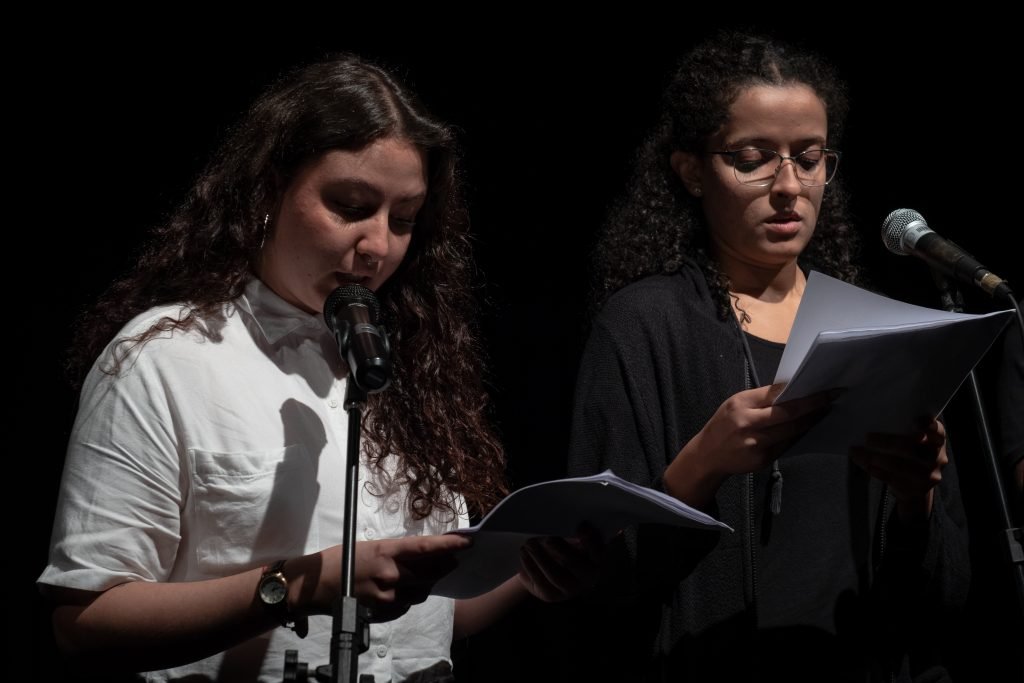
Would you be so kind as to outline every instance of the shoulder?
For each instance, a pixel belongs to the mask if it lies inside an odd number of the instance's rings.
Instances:
[[[145,334],[155,327],[161,326],[166,322],[174,322],[183,320],[192,312],[192,308],[186,303],[171,303],[153,307],[139,314],[124,325],[115,336],[115,340],[135,337]],[[164,338],[172,338],[172,333],[157,335]]]
[[[693,304],[699,293],[694,286],[692,279],[682,272],[668,275],[652,275],[623,287],[610,297],[604,310],[621,312],[625,310],[646,309],[653,307],[667,307],[679,302],[684,302],[688,305]]]
[[[720,325],[712,299],[702,275],[689,269],[672,274],[648,276],[621,289],[611,296],[594,320],[594,327],[629,335],[646,334],[652,331],[694,326],[700,327]]]
[[[185,302],[156,306],[138,315],[124,325],[107,345],[94,364],[90,376],[100,371],[107,375],[112,367],[119,367],[118,375],[137,374],[169,363],[178,364],[196,362],[201,355],[197,350],[212,348],[227,335],[232,335],[232,328],[241,327],[237,307],[231,302],[224,304],[214,315],[201,315]],[[196,315],[195,320],[183,327],[179,324],[191,315]]]

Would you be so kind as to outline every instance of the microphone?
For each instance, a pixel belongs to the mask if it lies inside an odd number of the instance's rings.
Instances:
[[[1012,298],[1012,293],[1007,283],[987,269],[966,252],[953,243],[944,239],[930,229],[922,215],[912,209],[898,209],[891,212],[883,222],[882,233],[883,241],[888,250],[899,255],[912,254],[924,260],[932,267],[945,274],[979,287],[993,297],[1001,296]]]
[[[351,376],[358,387],[368,393],[374,393],[386,389],[391,381],[390,347],[385,328],[377,324],[379,316],[379,303],[371,290],[358,284],[340,286],[327,297],[324,307],[324,319],[336,338],[342,358],[347,362]]]

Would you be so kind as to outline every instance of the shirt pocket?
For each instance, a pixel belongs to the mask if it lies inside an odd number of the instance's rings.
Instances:
[[[191,449],[195,532],[196,563],[201,572],[213,576],[222,576],[275,560],[298,556],[319,550],[319,534],[315,511],[319,488],[316,469],[301,443],[277,449],[239,452],[219,452]]]

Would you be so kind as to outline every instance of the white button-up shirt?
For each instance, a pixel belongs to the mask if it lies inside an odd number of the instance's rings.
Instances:
[[[204,322],[201,330],[165,332],[133,350],[116,378],[93,368],[85,383],[66,458],[48,565],[38,581],[43,584],[101,591],[127,581],[192,581],[224,576],[342,543],[348,416],[343,407],[346,382],[336,343],[320,316],[311,316],[282,300],[255,278],[237,301],[224,307],[224,319]],[[360,656],[360,672],[373,674],[376,682],[396,681],[449,657],[454,602],[434,596],[391,623],[371,625],[371,647]],[[311,617],[309,634],[304,640],[282,627],[225,652],[184,667],[147,674],[148,680],[172,680],[191,674],[217,680],[281,681],[285,649],[294,649],[311,670],[330,659],[331,616]],[[385,458],[385,473],[361,463],[357,529],[361,540],[443,533],[468,524],[464,513],[454,520],[440,513],[418,522],[407,515],[406,490],[392,483],[396,458]],[[165,306],[146,312],[129,323],[116,338],[138,335],[164,317],[179,317],[182,306]],[[96,365],[107,365],[118,346],[109,346]]]

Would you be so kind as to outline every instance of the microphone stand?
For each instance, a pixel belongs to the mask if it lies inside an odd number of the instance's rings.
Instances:
[[[992,492],[995,496],[1003,530],[1001,536],[1005,545],[1006,555],[1010,562],[1020,608],[1024,615],[1024,548],[1022,548],[1022,529],[1014,526],[1006,490],[988,425],[981,393],[974,368],[969,373],[963,385],[969,390],[979,436],[989,477]],[[943,307],[947,312],[964,313],[962,295],[949,278],[932,267],[932,275],[939,292]]]
[[[368,394],[386,389],[390,382],[391,367],[388,357],[390,348],[385,327],[373,325],[379,314],[378,302],[371,291],[359,285],[347,285],[334,290],[325,303],[324,319],[335,338],[341,356],[350,366],[343,405],[349,416],[345,470],[346,482],[344,497],[345,519],[342,538],[341,590],[332,608],[333,617],[329,664],[318,666],[315,673],[317,681],[333,683],[373,683],[374,677],[370,674],[358,675],[358,655],[369,648],[369,610],[359,603],[354,592],[356,529],[357,525],[361,421]],[[308,665],[298,662],[297,650],[286,650],[283,681],[307,681]]]
[[[321,670],[326,667],[318,667],[317,678],[335,683],[372,683],[374,677],[369,674],[357,677],[358,654],[367,649],[369,644],[369,615],[366,607],[358,603],[354,593],[354,566],[357,510],[359,450],[361,430],[361,417],[367,395],[351,376],[346,384],[344,407],[349,414],[347,466],[345,500],[346,520],[343,531],[341,579],[342,593],[334,604],[329,672],[327,678],[321,678]]]
[[[361,418],[368,394],[350,376],[346,384],[344,407],[349,416],[346,467],[346,484],[344,496],[345,521],[342,535],[341,593],[334,603],[330,652],[330,664],[318,666],[315,673],[316,680],[332,683],[374,683],[372,674],[358,675],[358,655],[369,647],[369,613],[366,607],[359,604],[354,592],[356,526],[361,425]],[[307,665],[298,662],[296,650],[286,650],[283,682],[306,682]]]

